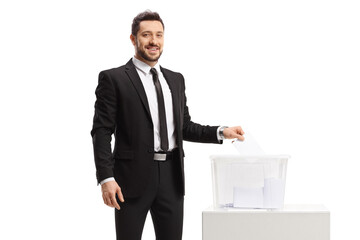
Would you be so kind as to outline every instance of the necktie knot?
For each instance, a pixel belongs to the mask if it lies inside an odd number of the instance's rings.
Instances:
[[[150,72],[154,75],[158,76],[157,75],[157,70],[155,68],[151,68]]]

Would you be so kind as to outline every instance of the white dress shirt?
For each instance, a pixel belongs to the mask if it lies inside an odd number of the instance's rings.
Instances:
[[[152,120],[154,128],[154,151],[157,152],[162,150],[160,147],[160,127],[158,107],[157,95],[155,86],[153,81],[153,77],[150,71],[152,67],[141,61],[133,57],[133,62],[139,75],[146,93],[147,97]],[[157,69],[158,76],[161,86],[164,98],[166,117],[167,128],[169,147],[169,152],[176,147],[175,124],[174,119],[172,97],[171,92],[166,80],[163,75],[160,69],[160,65],[157,63],[153,68]]]

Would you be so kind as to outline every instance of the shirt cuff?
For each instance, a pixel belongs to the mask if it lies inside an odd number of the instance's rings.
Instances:
[[[221,140],[225,140],[225,139],[224,135],[219,132],[222,132],[225,128],[229,128],[226,126],[219,126],[217,129],[217,138],[220,143]]]
[[[223,126],[219,126],[217,129],[217,138],[219,142],[222,140],[224,140],[222,136],[220,136],[220,130],[222,127]]]
[[[115,181],[114,177],[109,177],[111,178],[107,178],[101,181],[100,184],[101,185],[102,185],[107,182],[114,181]]]
[[[220,132],[219,134],[221,126],[220,125],[217,129],[217,137],[218,141],[222,140],[222,138],[220,136]]]

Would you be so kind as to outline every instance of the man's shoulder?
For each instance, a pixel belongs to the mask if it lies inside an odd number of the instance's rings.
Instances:
[[[131,67],[133,67],[132,61],[131,60],[129,61],[125,64],[121,66],[107,69],[100,72],[101,73],[112,75],[119,75],[117,74],[122,73],[124,72]]]
[[[183,75],[179,72],[175,72],[177,71],[170,70],[161,66],[161,72],[162,70],[163,74],[168,75],[175,75],[179,77],[183,78]]]
[[[125,71],[125,65],[122,65],[122,66],[111,68],[103,70],[100,72],[102,73],[111,75],[115,73],[115,74],[121,72]]]

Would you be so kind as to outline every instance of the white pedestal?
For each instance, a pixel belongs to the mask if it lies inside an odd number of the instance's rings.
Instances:
[[[330,212],[322,205],[285,205],[283,209],[279,210],[251,209],[220,209],[209,208],[202,212],[203,240],[330,240]]]

